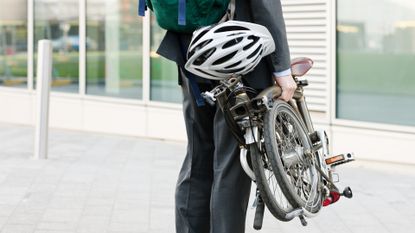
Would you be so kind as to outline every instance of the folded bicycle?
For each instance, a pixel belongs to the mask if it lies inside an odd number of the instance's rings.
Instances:
[[[312,60],[308,58],[297,58],[292,61],[291,67],[293,77],[298,87],[292,100],[287,103],[278,99],[281,94],[281,88],[275,84],[259,93],[243,84],[241,76],[233,76],[223,80],[211,91],[203,93],[205,100],[212,105],[216,102],[224,113],[226,120],[234,135],[239,142],[241,151],[240,158],[243,169],[252,180],[256,182],[257,190],[255,203],[256,209],[254,228],[259,230],[262,226],[264,211],[264,203],[275,217],[282,221],[289,221],[299,216],[302,225],[307,226],[306,217],[314,217],[320,210],[322,206],[326,206],[335,202],[342,196],[349,198],[353,196],[349,186],[340,192],[333,178],[335,174],[334,167],[355,160],[352,153],[331,156],[329,150],[329,141],[325,131],[316,131],[313,126],[309,111],[305,100],[303,88],[309,84],[306,79],[301,80],[297,78],[306,74],[313,64]]]
[[[257,188],[255,204],[256,210],[254,225],[254,229],[261,229],[265,205],[276,218],[282,221],[289,221],[299,216],[303,226],[307,225],[306,217],[313,217],[320,211],[322,207],[337,202],[341,196],[349,198],[353,197],[352,190],[348,187],[341,192],[335,182],[335,167],[354,160],[353,154],[349,153],[332,156],[329,150],[329,142],[326,132],[322,130],[315,130],[311,118],[304,95],[304,87],[308,85],[307,80],[298,78],[305,75],[312,67],[313,61],[308,58],[298,58],[291,61],[291,72],[297,86],[293,99],[287,102],[278,99],[282,91],[278,85],[273,85],[260,92],[243,84],[242,76],[254,70],[263,58],[275,52],[276,46],[273,37],[268,29],[262,25],[246,22],[232,20],[202,28],[194,32],[188,51],[185,68],[190,72],[206,79],[215,80],[217,85],[211,90],[202,94],[205,100],[212,105],[217,104],[223,112],[226,122],[240,146],[240,158],[243,169],[252,180],[256,182]]]

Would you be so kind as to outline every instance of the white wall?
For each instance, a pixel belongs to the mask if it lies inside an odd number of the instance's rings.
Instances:
[[[186,138],[184,123],[181,109],[179,105],[159,104],[145,104],[140,101],[125,100],[121,99],[100,97],[83,97],[71,94],[52,93],[51,97],[50,114],[50,126],[55,128],[126,135],[131,136],[155,138],[184,141]],[[4,109],[0,115],[0,122],[30,125],[34,125],[34,92],[10,88],[0,88],[0,109]]]
[[[415,164],[415,153],[413,149],[415,141],[415,134],[409,133],[390,132],[382,130],[368,129],[340,126],[332,126],[331,128],[333,153],[337,153],[354,152],[357,159],[373,160],[387,162],[397,162],[407,164]]]

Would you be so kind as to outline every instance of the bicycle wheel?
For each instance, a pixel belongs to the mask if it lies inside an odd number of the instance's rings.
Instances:
[[[318,159],[316,154],[304,153],[311,150],[312,144],[304,125],[290,105],[283,101],[277,100],[271,110],[266,113],[264,121],[264,138],[266,151],[269,156],[270,162],[274,172],[283,192],[292,206],[304,208],[308,212],[313,214],[318,212],[321,208],[322,203],[321,176],[316,168]]]
[[[262,198],[266,206],[273,216],[282,221],[289,221],[293,218],[287,218],[287,214],[293,210],[293,209],[280,188],[276,179],[270,163],[266,155],[260,152],[258,146],[255,144],[251,144],[249,147],[251,161],[256,180],[256,184],[260,192]]]

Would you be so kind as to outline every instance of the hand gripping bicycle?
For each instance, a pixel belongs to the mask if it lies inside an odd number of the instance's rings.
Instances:
[[[307,80],[298,80],[313,66],[313,61],[308,58],[297,58],[292,61],[291,67],[293,76],[298,86],[293,99],[287,103],[277,99],[281,94],[281,88],[275,85],[264,90],[259,93],[255,90],[243,85],[241,76],[232,76],[219,81],[219,85],[212,90],[202,94],[206,101],[213,105],[217,103],[223,112],[227,123],[240,145],[240,155],[241,165],[247,174],[257,185],[257,190],[255,203],[256,209],[254,224],[255,229],[261,229],[265,205],[276,218],[282,221],[289,221],[297,217],[301,220],[302,225],[307,226],[306,218],[313,217],[321,210],[322,206],[326,206],[338,201],[341,196],[349,198],[353,196],[349,186],[340,192],[333,177],[337,177],[334,169],[337,166],[354,160],[353,154],[349,153],[334,156],[330,156],[328,138],[325,131],[318,131],[314,129],[303,92],[303,88],[308,85]]]

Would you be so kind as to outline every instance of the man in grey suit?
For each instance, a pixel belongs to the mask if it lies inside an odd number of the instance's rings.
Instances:
[[[168,31],[165,36],[158,50],[159,54],[176,62],[180,70],[179,75],[179,80],[183,93],[183,108],[188,140],[187,153],[182,166],[177,183],[175,199],[176,205],[176,233],[245,233],[245,220],[251,185],[251,181],[240,166],[238,145],[227,126],[221,111],[218,106],[197,106],[194,92],[183,68],[186,61],[186,51],[191,39],[191,34],[184,34]],[[244,81],[247,85],[256,89],[263,89],[272,85],[276,82],[283,90],[282,99],[287,101],[292,98],[296,85],[291,75],[289,51],[280,0],[236,0],[235,20],[246,21],[261,24],[268,28],[272,35],[276,44],[276,51],[262,60],[255,69],[244,77]],[[195,79],[201,91],[210,90],[214,87],[210,82],[196,77]]]

